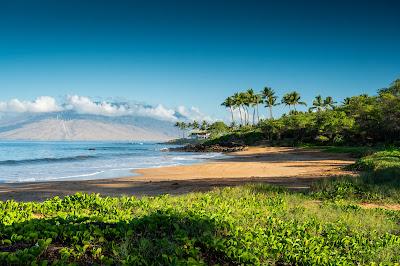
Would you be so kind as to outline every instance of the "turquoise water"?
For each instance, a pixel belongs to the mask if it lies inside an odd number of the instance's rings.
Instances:
[[[135,175],[130,170],[142,168],[147,168],[191,164],[201,162],[208,159],[222,156],[221,154],[213,153],[196,153],[166,152],[160,151],[167,145],[151,143],[107,142],[60,142],[0,141],[0,182],[32,182],[64,180],[82,180],[129,176]]]

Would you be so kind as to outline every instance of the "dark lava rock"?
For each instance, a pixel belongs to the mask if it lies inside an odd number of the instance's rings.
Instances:
[[[169,151],[186,152],[225,152],[223,153],[235,152],[245,150],[247,147],[243,145],[235,143],[227,143],[227,146],[224,142],[224,144],[214,144],[210,145],[198,144],[191,144],[181,147],[174,148],[170,148]]]

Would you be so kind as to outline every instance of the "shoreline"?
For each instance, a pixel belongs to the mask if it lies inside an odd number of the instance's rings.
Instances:
[[[353,163],[354,159],[345,154],[336,154],[300,148],[270,147],[249,147],[246,151],[227,153],[228,157],[219,159],[212,159],[208,161],[190,165],[160,167],[132,170],[138,175],[125,177],[87,180],[81,180],[0,184],[0,200],[4,201],[10,199],[21,201],[41,201],[51,197],[69,195],[78,192],[99,193],[105,196],[153,196],[163,194],[170,194],[175,195],[198,191],[206,191],[216,187],[243,185],[247,183],[268,183],[282,185],[294,189],[307,189],[313,181],[332,176],[352,173],[340,169],[344,166]]]

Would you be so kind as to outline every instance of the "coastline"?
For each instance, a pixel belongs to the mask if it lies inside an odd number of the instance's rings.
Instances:
[[[248,183],[269,183],[282,185],[294,189],[305,189],[315,180],[332,176],[349,173],[340,168],[355,161],[345,154],[335,154],[312,150],[297,148],[271,147],[249,147],[246,151],[228,153],[229,157],[218,159],[213,159],[209,161],[191,165],[162,167],[134,170],[135,176],[79,181],[60,181],[25,183],[0,184],[0,200],[4,201],[10,199],[21,201],[41,201],[54,196],[64,196],[78,192],[97,193],[107,196],[151,196],[163,194],[182,194],[190,192],[210,190],[215,187],[242,185]]]

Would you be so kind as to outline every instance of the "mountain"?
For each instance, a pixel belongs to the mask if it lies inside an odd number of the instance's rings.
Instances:
[[[174,127],[174,123],[170,121],[160,120],[155,118],[142,116],[123,116],[115,117],[96,115],[81,114],[71,111],[40,114],[29,114],[8,116],[0,119],[0,139],[7,140],[73,140],[92,141],[96,140],[137,141],[167,140],[175,138],[179,136],[178,130]]]

